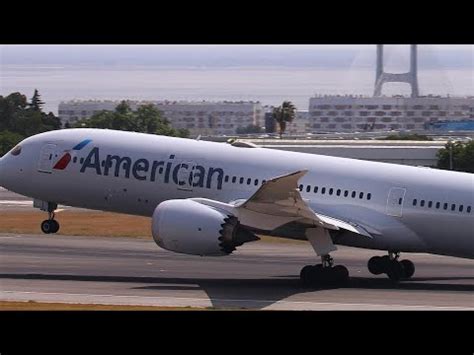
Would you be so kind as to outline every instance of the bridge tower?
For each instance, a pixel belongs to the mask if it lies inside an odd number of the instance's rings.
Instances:
[[[383,84],[389,82],[404,82],[410,84],[411,88],[411,97],[419,97],[417,71],[417,45],[410,45],[410,70],[405,73],[390,73],[384,72],[383,55],[383,45],[377,45],[376,77],[374,93],[374,97],[378,97],[381,96],[382,88]]]

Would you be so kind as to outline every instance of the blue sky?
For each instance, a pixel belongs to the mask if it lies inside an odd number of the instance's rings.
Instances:
[[[0,49],[0,65],[70,65],[115,66],[129,65],[146,66],[222,67],[257,66],[316,67],[327,68],[373,67],[375,62],[375,45],[370,45],[2,45]],[[420,45],[418,55],[420,69],[474,69],[474,45]],[[396,69],[405,68],[408,64],[408,46],[398,46],[390,45],[385,48],[385,64]]]

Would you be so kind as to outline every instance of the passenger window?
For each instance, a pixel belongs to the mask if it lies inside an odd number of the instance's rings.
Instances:
[[[233,176],[232,181],[232,183],[236,183],[237,177],[235,176]]]
[[[344,197],[348,197],[349,191],[347,190],[345,190],[344,195]]]
[[[360,192],[359,197],[361,199],[363,199],[364,193],[362,192]]]
[[[433,203],[434,202],[430,201],[428,203],[428,208],[432,208]]]
[[[455,203],[454,205],[453,203],[451,206],[451,211],[454,211],[456,207]]]
[[[259,181],[258,179],[255,179],[254,185],[257,186]]]
[[[367,196],[367,200],[370,200],[371,198],[371,193],[368,193]]]
[[[443,205],[444,210],[447,210],[448,207],[448,203],[444,203],[444,207]]]
[[[403,205],[402,204],[403,199],[401,198],[399,198],[398,203],[399,205]]]
[[[420,205],[422,207],[424,207],[425,203],[425,200],[421,200]]]
[[[342,190],[338,189],[336,194],[338,195],[336,196],[340,196],[341,195],[341,191]]]
[[[351,197],[354,198],[356,197],[356,193],[357,192],[353,191]]]
[[[333,188],[330,188],[329,191],[329,195],[332,195],[333,193]]]
[[[250,185],[251,181],[251,178],[248,178],[247,181],[247,185]]]
[[[440,202],[437,202],[436,205],[436,209],[439,209],[440,207]]]
[[[244,180],[244,177],[241,177],[239,181],[240,184],[243,184]]]
[[[460,205],[459,208],[459,212],[462,212],[463,210],[463,205]]]
[[[73,159],[73,163],[76,163],[77,161],[77,157],[74,157]]]
[[[318,186],[315,186],[314,189],[314,193],[317,193],[318,191]]]
[[[471,213],[471,206],[468,206],[466,211],[467,213]]]
[[[266,181],[267,180],[262,180],[262,184],[264,184]]]
[[[321,191],[322,194],[325,194],[326,189],[324,186]]]
[[[227,182],[229,181],[229,177],[230,176],[226,175],[224,181]]]
[[[413,206],[417,206],[417,199],[414,199],[413,202]]]
[[[310,192],[311,188],[311,187],[309,184],[306,189],[306,192]]]

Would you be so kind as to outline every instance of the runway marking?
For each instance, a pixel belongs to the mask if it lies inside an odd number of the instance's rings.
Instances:
[[[13,291],[3,290],[0,294],[34,295],[43,296],[66,296],[75,297],[79,296],[84,297],[112,297],[122,299],[131,299],[160,300],[166,302],[172,302],[178,300],[190,302],[232,302],[255,303],[271,303],[266,309],[278,309],[278,305],[286,305],[322,307],[324,310],[331,307],[342,308],[348,308],[357,310],[366,307],[376,309],[385,309],[428,310],[474,310],[474,307],[441,306],[423,305],[380,304],[366,303],[347,303],[325,302],[292,301],[276,300],[263,300],[241,299],[228,299],[206,298],[181,297],[145,296],[112,295],[106,294],[58,293],[46,293],[27,291]],[[82,302],[73,302],[77,304]],[[289,308],[280,308],[284,310]]]

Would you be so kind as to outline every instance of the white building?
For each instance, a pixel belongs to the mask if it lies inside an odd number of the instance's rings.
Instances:
[[[309,121],[309,112],[307,111],[302,111],[298,110],[296,113],[295,119],[290,123],[288,124],[286,129],[286,133],[291,134],[303,134],[312,131],[310,119]]]
[[[320,95],[310,99],[309,108],[309,128],[311,132],[326,131],[351,132],[357,131],[404,130],[422,131],[429,128],[431,122],[451,120],[465,120],[474,119],[474,97],[459,98],[430,96],[413,98],[397,96],[393,97],[338,96]]]
[[[246,127],[251,124],[256,125],[263,125],[263,118],[264,114],[262,106],[259,102],[230,102],[226,101],[220,102],[209,102],[205,101],[199,102],[177,101],[127,101],[131,108],[135,110],[141,105],[153,103],[162,113],[164,117],[170,121],[171,125],[175,128],[184,128],[189,130],[192,136],[203,135],[231,135],[236,133],[236,129],[240,127]],[[65,125],[66,122],[73,123],[80,119],[87,118],[103,110],[113,111],[121,101],[70,101],[60,103],[58,112],[60,118]]]

